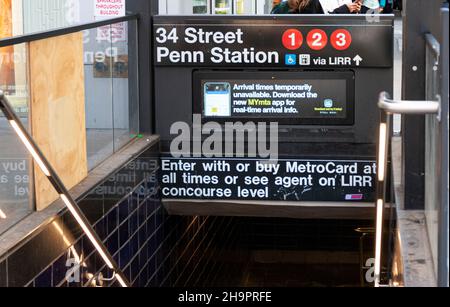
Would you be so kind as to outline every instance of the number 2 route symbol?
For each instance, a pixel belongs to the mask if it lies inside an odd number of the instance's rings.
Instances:
[[[321,50],[325,48],[328,43],[328,38],[326,33],[322,30],[318,29],[314,29],[309,32],[307,38],[307,42],[309,47],[313,50]]]

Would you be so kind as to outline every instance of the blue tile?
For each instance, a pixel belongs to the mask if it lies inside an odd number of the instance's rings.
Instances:
[[[148,239],[147,233],[147,229],[146,225],[144,225],[140,228],[139,233],[139,247],[142,247]]]
[[[151,278],[155,275],[156,271],[156,257],[152,257],[149,261],[148,268],[148,274],[149,278]]]
[[[145,286],[145,283],[143,286],[144,281],[141,275],[138,275],[138,276],[135,282],[134,287],[137,288],[141,288]]]
[[[119,266],[122,268],[126,267],[129,263],[131,259],[132,256],[130,252],[130,246],[128,242],[120,251]]]
[[[88,219],[91,224],[95,224],[99,219],[103,217],[104,213],[103,209],[104,205],[104,200],[102,199],[84,198],[86,199],[81,200],[78,204],[80,208]]]
[[[130,197],[130,212],[132,212],[138,208],[139,202],[139,193],[135,191]]]
[[[148,272],[148,267],[146,266],[144,266],[140,275],[141,282],[142,282],[140,286],[143,287],[145,287],[149,280],[147,279],[149,279]]]
[[[129,223],[127,220],[125,223],[120,226],[119,231],[119,238],[120,246],[122,246],[128,241],[130,237],[129,227]]]
[[[163,218],[161,212],[161,208],[159,208],[155,213],[155,222],[157,227],[158,227],[162,224],[163,220]]]
[[[148,287],[156,288],[158,286],[156,280],[156,276],[148,283]]]
[[[113,254],[113,258],[118,265],[120,261],[120,254],[118,251],[114,256]]]
[[[137,278],[140,271],[139,260],[138,256],[137,258],[132,261],[131,266],[131,280],[135,280]]]
[[[84,236],[82,239],[82,246],[83,254],[87,257],[93,253],[94,251],[94,247],[91,242],[88,238],[89,237]]]
[[[6,264],[6,260],[2,262],[0,262],[0,288],[6,287],[7,285],[7,275]]]
[[[131,266],[129,266],[123,270],[123,273],[130,282],[131,282]]]
[[[53,263],[53,282],[54,286],[58,286],[66,277],[67,271],[68,271],[67,262],[67,254],[64,254]]]
[[[109,235],[116,230],[116,229],[118,225],[118,210],[119,209],[115,208],[108,213],[107,218],[107,234]]]
[[[50,266],[50,267],[40,274],[35,280],[35,287],[40,288],[52,287],[53,286],[52,279],[52,266]]]
[[[156,232],[156,239],[158,244],[161,244],[164,240],[164,227],[160,227]]]
[[[155,212],[158,208],[159,207],[159,203],[158,202],[151,199],[149,199],[146,201],[147,205],[147,215],[149,216],[155,214]]]
[[[156,229],[156,218],[154,215],[147,220],[147,236],[149,236],[149,237],[155,233]]]
[[[129,221],[130,223],[130,234],[134,234],[138,229],[138,213],[136,210],[131,216]]]
[[[162,267],[157,271],[156,276],[156,282],[158,287],[160,287],[163,281],[165,275],[164,274],[163,267]]]
[[[156,263],[157,267],[162,267],[165,261],[165,258],[166,256],[164,252],[162,247],[157,251],[156,256]]]
[[[140,267],[144,267],[147,264],[148,260],[148,253],[147,246],[144,246],[139,253],[139,265]]]
[[[77,253],[82,254],[84,253],[83,246],[83,238],[85,237],[81,237],[76,243],[75,241],[74,248],[77,252]]]
[[[128,219],[130,213],[129,206],[129,199],[127,198],[120,203],[119,208],[119,223],[121,223],[127,219]]]
[[[145,222],[147,218],[146,210],[146,206],[145,203],[141,205],[140,206],[138,210],[138,222],[139,226],[143,225]]]
[[[87,260],[88,268],[88,270],[92,273],[97,273],[105,264],[102,258],[97,251]]]
[[[76,282],[74,282],[66,284],[68,285],[68,288],[81,288],[82,286],[81,281],[80,283]]]
[[[111,234],[106,243],[108,250],[111,254],[112,255],[116,254],[118,252],[119,248],[119,233],[120,232],[116,231],[115,232]]]
[[[103,241],[105,240],[107,236],[106,229],[106,220],[107,219],[103,218],[99,220],[95,226],[94,229],[101,240]]]
[[[139,241],[138,234],[135,234],[130,240],[130,252],[133,258],[136,255],[139,249]]]
[[[148,257],[150,257],[155,254],[156,250],[157,243],[156,242],[156,237],[155,235],[151,237],[147,246],[147,251]]]

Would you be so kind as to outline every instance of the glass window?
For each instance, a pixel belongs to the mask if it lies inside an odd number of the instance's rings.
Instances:
[[[222,15],[233,14],[232,0],[214,0],[213,13],[218,15]]]
[[[234,0],[234,13],[240,15],[248,15],[255,14],[255,1],[253,0]]]
[[[193,14],[208,14],[209,12],[208,4],[208,0],[193,0]]]
[[[2,112],[0,112],[0,235],[12,226],[31,213],[32,205],[32,189],[31,162],[30,157],[24,146],[20,141]],[[27,76],[27,47],[24,43],[15,46],[0,48],[0,88],[5,94],[5,95],[24,125],[28,128],[29,122],[29,106]]]
[[[240,15],[251,15],[258,14],[256,15],[269,14],[273,8],[274,4],[278,4],[281,0],[194,0],[190,1],[182,0],[166,0],[160,2],[160,14],[165,15],[179,15],[202,14],[225,15],[229,15],[233,14]]]
[[[139,122],[139,111],[137,72],[137,45],[129,46],[129,36],[135,36],[130,41],[137,43],[137,31],[135,22],[124,22],[84,31],[85,96],[87,149],[89,169],[93,168],[138,136]]]
[[[88,170],[92,169],[128,144],[132,140],[139,137],[138,51],[137,24],[135,20],[87,30],[83,32],[83,54],[84,78],[86,138]],[[2,234],[35,210],[35,196],[33,178],[33,161],[2,113],[0,111],[0,234]],[[55,27],[66,26],[74,23],[95,21],[93,1],[63,0],[50,1],[52,6],[41,6],[44,1],[39,0],[27,1],[5,0],[0,2],[0,39],[16,36],[25,33],[48,30]],[[29,64],[29,43],[0,48],[0,88],[5,94],[18,116],[26,127],[31,126],[30,97],[30,89],[28,75],[32,76]],[[23,11],[16,8],[19,2],[23,4]],[[52,14],[47,13],[53,9]]]

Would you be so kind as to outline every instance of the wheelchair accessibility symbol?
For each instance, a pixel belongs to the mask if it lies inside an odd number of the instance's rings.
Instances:
[[[285,57],[285,64],[290,66],[295,65],[297,65],[297,56],[294,54],[287,54]]]

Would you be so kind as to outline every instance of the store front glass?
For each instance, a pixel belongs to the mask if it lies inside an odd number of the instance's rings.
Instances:
[[[83,137],[86,147],[85,158],[87,171],[90,171],[135,139],[140,137],[139,130],[138,70],[137,51],[137,26],[135,20],[90,29],[73,34],[77,37],[70,41],[78,48],[70,50],[58,44],[58,39],[68,39],[68,35],[19,44],[12,44],[0,48],[0,87],[22,122],[36,137],[39,133],[37,126],[38,122],[32,114],[38,114],[40,102],[36,102],[38,96],[44,101],[58,105],[58,101],[66,101],[70,94],[65,87],[59,84],[55,75],[64,75],[66,79],[75,78],[80,82],[69,91],[79,93],[84,100],[80,99],[83,126],[86,130]],[[45,207],[48,203],[43,204],[36,196],[37,179],[31,158],[2,113],[0,111],[0,234],[5,232],[38,208]],[[94,0],[55,0],[51,1],[35,0],[0,0],[0,40],[82,23],[88,23],[112,18],[115,16],[97,16],[94,5]],[[62,62],[58,54],[65,56],[72,54],[80,62]],[[53,94],[51,88],[63,88],[64,92],[54,96],[47,96],[43,93]],[[38,58],[41,54],[38,48],[49,48],[45,58]],[[49,63],[43,72],[39,73],[39,62]],[[43,81],[41,76],[47,76],[45,87],[38,90]],[[71,137],[59,138],[63,142]],[[56,127],[49,125],[50,131]]]
[[[269,14],[273,7],[274,0],[194,0],[190,1],[182,0],[160,0],[160,15],[183,15],[202,14],[225,15],[256,15]]]

